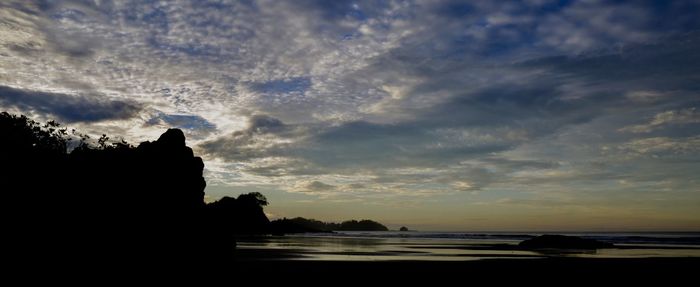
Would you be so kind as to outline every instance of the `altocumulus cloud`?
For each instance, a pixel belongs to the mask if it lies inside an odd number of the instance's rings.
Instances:
[[[698,190],[690,171],[698,170],[698,123],[700,59],[698,1],[454,1],[260,1],[185,1],[177,2],[145,1],[4,1],[0,6],[0,86],[2,108],[52,116],[84,126],[95,121],[103,128],[136,140],[152,138],[168,125],[184,128],[189,140],[209,159],[214,184],[264,184],[284,190],[317,190],[316,194],[368,197],[391,193],[400,196],[453,195],[468,191],[512,192],[536,201],[542,191],[554,196],[571,191],[585,191],[576,196],[600,196],[589,189],[605,185],[601,192],[626,194],[636,189],[650,194],[668,188]]]

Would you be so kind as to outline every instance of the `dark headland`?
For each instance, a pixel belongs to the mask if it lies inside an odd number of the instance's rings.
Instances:
[[[268,203],[264,195],[254,192],[240,195],[236,198],[224,197],[207,205],[204,200],[206,183],[203,175],[204,163],[186,144],[185,136],[180,129],[169,129],[156,140],[143,142],[135,146],[123,141],[115,141],[104,135],[98,139],[65,128],[53,121],[42,124],[23,116],[18,116],[3,112],[0,116],[0,154],[4,211],[12,219],[4,229],[10,257],[19,265],[45,264],[63,266],[63,258],[70,258],[78,266],[95,266],[129,260],[134,265],[217,265],[231,261],[235,253],[236,237],[241,236],[306,232],[318,226],[318,231],[347,230],[386,230],[385,226],[370,220],[351,220],[340,223],[322,223],[311,220],[276,220],[272,225],[262,210]]]
[[[270,227],[271,233],[280,235],[283,234],[306,233],[326,233],[336,231],[388,231],[388,228],[380,223],[372,220],[364,219],[359,221],[355,220],[348,220],[340,223],[324,222],[313,219],[308,219],[299,217],[289,219],[285,218],[275,220],[271,222]]]

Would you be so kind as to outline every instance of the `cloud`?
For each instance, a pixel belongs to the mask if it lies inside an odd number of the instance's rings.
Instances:
[[[642,133],[647,133],[667,125],[678,125],[700,123],[700,113],[696,112],[696,107],[686,109],[666,111],[655,115],[649,123],[645,124],[630,126],[619,129],[623,132]]]
[[[195,141],[205,139],[217,129],[216,125],[198,115],[178,114],[167,114],[160,112],[156,112],[144,123],[143,127],[148,128],[152,128],[156,127],[163,130],[171,128],[178,128],[183,130],[187,138],[191,141]]]
[[[298,192],[309,193],[326,192],[335,190],[337,188],[336,186],[327,184],[319,181],[305,181],[307,182],[302,182],[295,187],[294,190]]]
[[[693,136],[695,137],[679,138],[656,137],[633,140],[619,147],[623,150],[639,154],[665,155],[684,154],[693,154],[700,151],[700,136]]]
[[[58,93],[24,90],[6,86],[0,86],[0,103],[5,106],[13,106],[18,108],[43,114],[51,114],[63,121],[72,122],[95,122],[107,120],[124,120],[134,117],[140,112],[142,108],[139,104],[129,101],[125,101],[102,99],[102,96],[96,95],[88,96],[70,95]]]
[[[612,168],[596,172],[595,168],[582,163],[588,159],[605,160],[581,150],[586,146],[597,147],[630,139],[617,139],[614,134],[631,120],[638,119],[637,112],[658,109],[657,103],[682,107],[693,103],[693,98],[680,91],[664,92],[666,85],[654,69],[643,69],[627,63],[644,63],[662,59],[673,61],[689,53],[682,42],[676,39],[662,46],[642,44],[628,47],[632,54],[613,52],[580,55],[573,57],[544,57],[497,67],[479,67],[479,77],[475,79],[475,70],[468,66],[432,66],[432,70],[424,70],[424,66],[402,61],[401,74],[394,74],[387,80],[402,88],[398,91],[385,81],[386,75],[377,74],[377,83],[385,93],[381,107],[370,110],[366,120],[294,124],[294,128],[309,127],[304,134],[272,148],[257,148],[254,158],[281,158],[272,164],[243,168],[244,172],[273,177],[335,175],[351,175],[362,170],[372,175],[370,188],[390,187],[418,195],[421,186],[446,193],[518,186],[529,189],[535,186],[620,179],[630,177]],[[692,91],[691,77],[693,66],[668,64],[664,69],[670,79]],[[541,141],[570,146],[571,148],[540,146],[538,153],[513,159],[511,153],[520,151],[523,146],[538,145]],[[638,78],[652,79],[640,87],[648,94],[661,95],[652,101],[629,97],[641,88],[631,83]],[[374,60],[383,65],[393,65],[393,55],[384,55]],[[582,132],[570,141],[559,138],[564,131]],[[273,120],[270,125],[276,127],[275,137],[289,125]],[[611,77],[597,77],[601,62]],[[409,173],[380,172],[408,168]],[[473,80],[476,85],[465,87],[463,79]],[[561,164],[562,159],[571,159],[574,163]],[[369,68],[368,73],[375,73],[379,66]],[[609,134],[607,142],[602,140]]]
[[[300,77],[296,78],[292,78],[272,81],[260,83],[255,83],[251,85],[253,90],[258,91],[263,93],[274,94],[283,94],[287,93],[294,92],[302,93],[308,89],[311,85],[310,78],[305,78]]]
[[[195,115],[188,115],[166,114],[160,113],[150,119],[145,123],[148,125],[166,125],[183,129],[190,129],[208,131],[214,130],[216,126],[202,117]]]
[[[478,129],[466,130],[459,135],[463,138],[451,139],[451,134],[444,134],[428,125],[418,122],[393,125],[375,124],[364,122],[351,122],[335,127],[330,127],[309,138],[308,144],[301,147],[298,153],[308,160],[326,168],[337,169],[348,169],[406,167],[437,166],[445,165],[463,158],[477,156],[482,154],[505,150],[512,143],[495,135],[498,131],[486,132]]]
[[[306,135],[306,128],[287,125],[278,119],[264,115],[254,115],[249,118],[248,127],[243,130],[236,131],[229,135],[201,143],[199,147],[207,155],[234,161],[247,161],[260,158],[279,156],[283,154],[285,149],[301,139]]]
[[[621,43],[641,43],[652,38],[654,33],[645,28],[651,19],[652,11],[643,6],[613,3],[605,1],[578,1],[567,7],[563,8],[561,12],[553,15],[547,15],[536,29],[543,44],[567,51],[578,52],[608,46],[611,40]]]
[[[576,56],[556,56],[531,59],[523,62],[517,66],[525,69],[542,68],[548,69],[566,80],[566,77],[575,77],[598,85],[604,84],[616,89],[622,89],[633,86],[636,90],[645,90],[655,92],[673,91],[681,87],[685,89],[698,90],[694,77],[700,70],[698,66],[700,59],[694,51],[700,47],[696,39],[700,39],[700,33],[695,32],[680,36],[667,37],[664,41],[647,44],[628,45],[614,52],[603,52],[583,54]]]
[[[100,41],[92,39],[85,35],[83,35],[78,32],[71,33],[59,30],[48,28],[44,28],[48,30],[45,32],[47,36],[46,40],[56,52],[72,58],[84,58],[93,57],[97,48],[98,50]]]

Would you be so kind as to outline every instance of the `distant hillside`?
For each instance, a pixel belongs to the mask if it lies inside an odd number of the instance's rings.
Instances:
[[[292,233],[319,232],[346,231],[388,231],[387,227],[375,221],[365,219],[360,221],[354,220],[350,220],[339,223],[328,223],[313,219],[308,219],[300,217],[289,219],[285,218],[272,221],[270,225],[273,232],[277,234]]]

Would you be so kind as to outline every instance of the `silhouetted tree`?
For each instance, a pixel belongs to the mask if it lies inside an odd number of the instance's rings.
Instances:
[[[239,195],[237,199],[240,201],[243,201],[247,203],[245,204],[250,204],[251,206],[256,205],[262,208],[263,207],[268,205],[268,202],[265,196],[258,192],[250,192],[252,193],[243,194]]]
[[[45,261],[52,258],[71,258],[77,262],[109,262],[123,260],[158,263],[193,261],[211,257],[202,251],[205,244],[217,249],[216,242],[230,245],[234,243],[211,239],[216,235],[211,229],[203,201],[205,182],[202,176],[203,162],[185,144],[184,134],[180,130],[170,129],[156,141],[142,143],[136,148],[123,141],[110,144],[106,134],[97,140],[97,146],[90,145],[88,136],[73,131],[72,135],[80,137],[77,146],[69,153],[67,144],[74,139],[58,123],[51,121],[42,125],[23,116],[17,116],[2,112],[0,116],[0,177],[0,184],[3,192],[2,211],[9,213],[11,219],[3,233],[11,244],[25,248],[13,248],[24,253],[18,259]]]
[[[211,216],[217,224],[217,229],[220,229],[220,234],[229,234],[226,236],[231,236],[237,234],[261,234],[268,233],[270,221],[264,213],[263,208],[268,202],[264,195],[258,192],[250,192],[252,193],[242,194],[235,198],[226,196],[215,202],[208,204],[207,207],[210,212]]]
[[[13,115],[3,111],[0,115],[0,129],[4,138],[0,143],[2,155],[16,157],[12,155],[33,156],[60,155],[65,155],[67,142],[71,140],[67,135],[67,128],[61,128],[59,124],[54,121],[50,121],[43,125],[35,121],[29,119],[23,115],[19,116]]]

